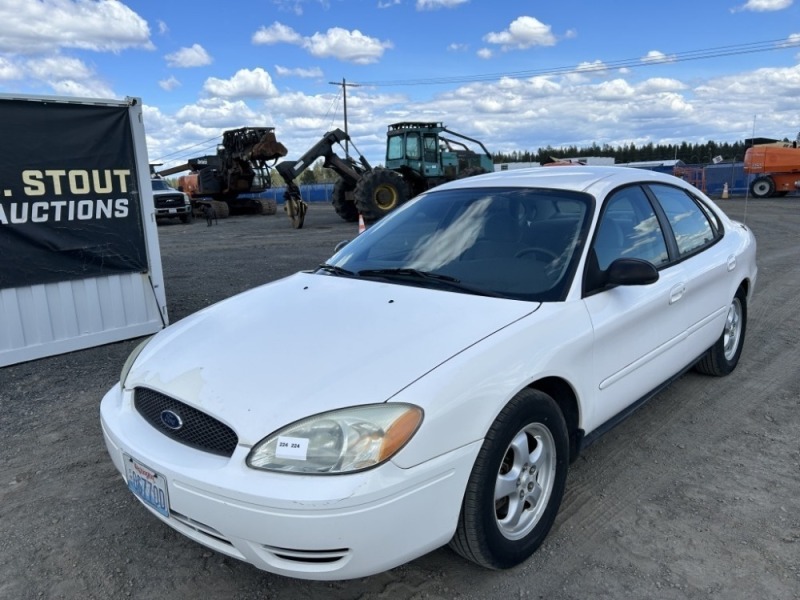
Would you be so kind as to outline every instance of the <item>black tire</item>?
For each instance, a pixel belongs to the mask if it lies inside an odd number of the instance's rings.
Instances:
[[[750,189],[751,195],[756,198],[767,198],[772,196],[775,191],[775,185],[773,181],[770,177],[759,177],[751,182]]]
[[[563,495],[569,463],[569,439],[564,417],[555,401],[549,396],[539,391],[527,389],[522,391],[506,405],[490,428],[477,458],[465,492],[456,532],[450,543],[451,548],[465,558],[487,568],[496,569],[510,568],[526,560],[542,544],[554,521]],[[502,490],[500,499],[496,500],[496,490]],[[516,520],[512,514],[516,507],[519,511]]]
[[[262,215],[275,215],[277,212],[277,202],[273,199],[260,199],[259,202],[261,206],[261,211],[260,211]]]
[[[228,203],[224,201],[212,200],[211,205],[218,219],[224,219],[229,217],[230,213],[230,209]]]
[[[353,201],[347,199],[346,194],[354,189],[355,186],[339,177],[334,184],[332,192],[331,202],[337,214],[344,220],[348,222],[354,222],[358,221],[358,209]]]
[[[746,294],[743,288],[739,288],[730,304],[723,332],[718,340],[696,364],[695,369],[701,373],[713,376],[725,376],[732,372],[738,364],[742,351],[746,332],[747,318]]]
[[[408,200],[408,192],[406,183],[399,173],[383,168],[377,168],[363,174],[356,186],[354,196],[357,210],[367,222],[375,222]]]

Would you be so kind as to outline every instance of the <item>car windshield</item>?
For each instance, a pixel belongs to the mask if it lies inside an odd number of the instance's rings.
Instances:
[[[173,188],[170,187],[166,181],[162,180],[155,179],[151,181],[153,190],[162,191],[166,190],[167,191],[171,191]]]
[[[367,278],[408,285],[416,285],[457,292],[472,293],[531,301],[563,300],[574,273],[592,213],[593,199],[588,195],[577,192],[535,188],[472,188],[429,192],[415,199],[377,223],[334,255],[318,272],[330,275]]]

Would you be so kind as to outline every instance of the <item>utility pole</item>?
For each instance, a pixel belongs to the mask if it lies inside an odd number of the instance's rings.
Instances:
[[[344,127],[345,134],[347,134],[348,139],[345,140],[345,153],[346,157],[349,157],[349,135],[348,130],[347,107],[347,96],[346,91],[347,87],[359,87],[359,84],[348,84],[344,78],[343,78],[341,82],[329,82],[329,84],[334,85],[341,86],[343,94]]]

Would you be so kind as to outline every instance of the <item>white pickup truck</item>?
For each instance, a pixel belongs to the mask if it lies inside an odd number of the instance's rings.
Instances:
[[[189,223],[192,219],[192,208],[190,197],[185,193],[173,188],[163,179],[151,179],[153,194],[156,217],[157,219],[170,218],[179,218],[184,223]]]

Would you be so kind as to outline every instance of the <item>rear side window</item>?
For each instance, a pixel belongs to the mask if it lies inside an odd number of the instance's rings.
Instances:
[[[674,235],[680,257],[687,256],[712,243],[718,238],[720,231],[718,223],[683,189],[661,184],[650,184],[649,188],[656,197],[666,215]]]

